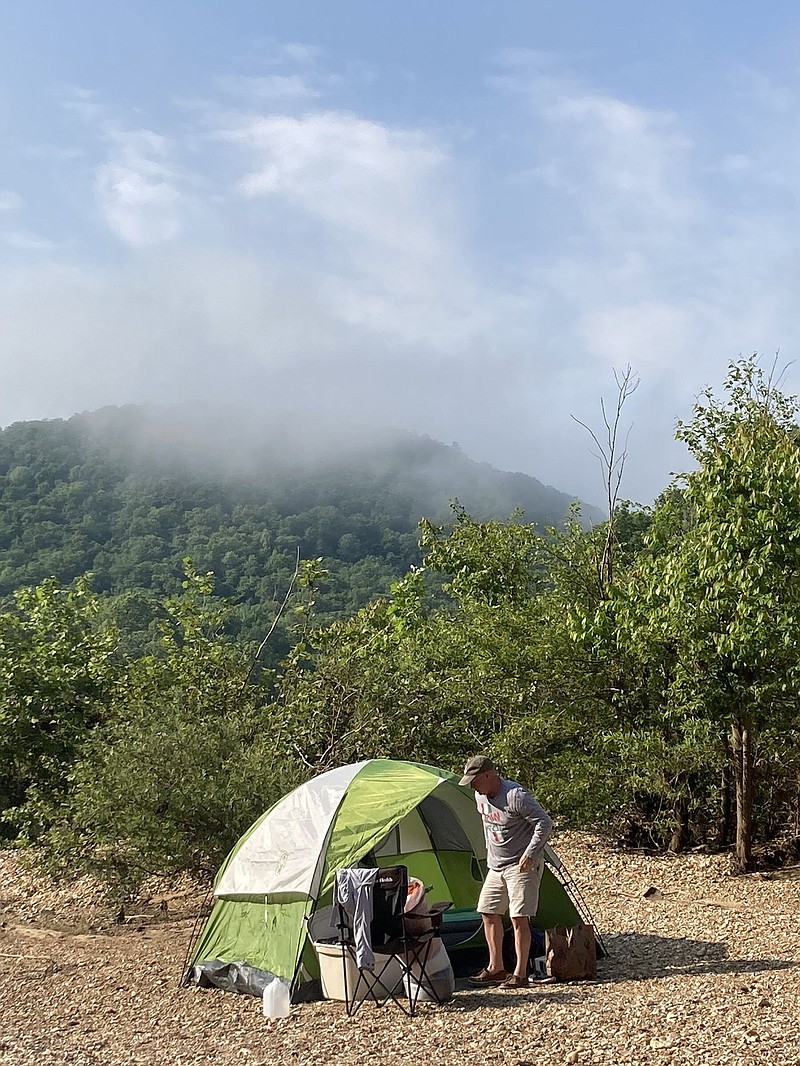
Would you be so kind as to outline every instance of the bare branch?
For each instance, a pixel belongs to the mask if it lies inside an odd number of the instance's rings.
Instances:
[[[300,549],[298,545],[296,553],[295,567],[283,600],[266,635],[259,646],[253,658],[249,669],[242,685],[240,696],[244,691],[253,673],[263,651],[274,632],[292,597],[299,577],[300,567]]]
[[[601,396],[600,404],[606,439],[605,445],[601,442],[594,430],[572,414],[572,419],[588,432],[597,449],[593,454],[600,462],[606,494],[606,503],[608,515],[607,533],[603,549],[596,561],[598,583],[601,593],[610,587],[613,577],[613,550],[615,539],[614,516],[628,454],[628,441],[632,426],[628,429],[621,447],[619,440],[620,423],[624,405],[640,385],[640,379],[634,375],[629,363],[623,372],[614,371],[614,377],[617,388],[617,396],[613,414],[609,415],[605,401]]]

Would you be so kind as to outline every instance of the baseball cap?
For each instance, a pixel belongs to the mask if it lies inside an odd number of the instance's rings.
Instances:
[[[469,759],[464,768],[464,774],[459,783],[461,785],[470,785],[476,776],[485,771],[495,770],[495,766],[492,760],[480,754]]]

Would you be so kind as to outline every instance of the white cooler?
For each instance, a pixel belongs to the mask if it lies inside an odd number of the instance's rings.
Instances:
[[[313,943],[319,960],[323,995],[328,999],[345,1001],[344,977],[341,945],[337,943]],[[392,959],[376,989],[376,994],[381,998],[385,998],[387,991],[391,991],[395,985],[400,985],[398,992],[402,991],[403,968],[396,959]],[[359,972],[350,954],[346,952],[345,959],[348,992],[351,998],[359,979]],[[358,1002],[369,997],[368,989],[376,983],[369,972],[364,971],[363,979],[358,990]],[[376,953],[376,971],[380,971],[385,961],[380,954]]]

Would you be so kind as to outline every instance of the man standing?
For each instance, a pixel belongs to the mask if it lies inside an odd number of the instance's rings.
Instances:
[[[537,912],[540,886],[544,865],[543,850],[553,828],[553,821],[534,797],[517,782],[501,778],[489,757],[478,755],[467,761],[460,784],[473,787],[486,838],[488,872],[476,906],[482,917],[489,954],[488,966],[470,981],[475,985],[519,988],[528,986],[527,971],[531,940],[530,920]],[[513,975],[505,972],[502,953],[503,927],[502,916],[508,909],[514,932],[516,967]]]

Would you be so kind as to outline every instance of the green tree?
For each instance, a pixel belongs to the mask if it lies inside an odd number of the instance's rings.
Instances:
[[[754,358],[732,362],[726,383],[727,400],[720,402],[707,390],[695,406],[693,421],[679,425],[677,434],[687,445],[698,468],[685,476],[684,514],[689,526],[664,555],[654,555],[627,590],[627,604],[617,615],[669,668],[664,675],[664,697],[672,715],[686,723],[700,721],[719,735],[726,729],[731,740],[726,750],[732,767],[736,797],[736,855],[739,868],[746,871],[752,865],[758,736],[789,736],[794,729],[800,684],[800,664],[796,650],[800,642],[800,450],[798,446],[797,401],[782,394]],[[679,523],[672,500],[667,514],[654,516],[656,529],[673,530]]]
[[[91,870],[119,888],[131,888],[148,874],[192,870],[211,874],[245,827],[286,790],[286,770],[275,760],[270,739],[274,728],[264,686],[250,681],[253,662],[247,650],[225,639],[224,628],[230,605],[214,595],[213,574],[198,572],[187,558],[182,594],[165,600],[160,652],[132,661],[120,682],[108,720],[88,736],[69,777],[69,788],[61,801],[50,806],[47,842],[50,860],[77,870]]]
[[[476,522],[456,506],[456,524],[450,533],[425,521],[420,525],[425,562],[392,586],[391,594],[368,605],[347,621],[316,629],[292,652],[281,684],[285,709],[282,738],[288,757],[299,752],[310,774],[349,761],[376,756],[409,757],[454,768],[463,762],[465,752],[490,748],[509,715],[531,691],[530,592],[542,578],[536,570],[537,546],[533,528],[517,522]]]
[[[652,755],[645,775],[640,761],[632,757],[634,747],[639,747],[648,706],[649,686],[636,661],[620,643],[610,599],[613,588],[625,581],[651,517],[648,511],[623,502],[616,507],[612,540],[606,522],[587,530],[575,520],[541,538],[542,586],[528,608],[526,640],[532,688],[514,709],[495,744],[508,770],[521,774],[535,772],[537,791],[550,808],[568,823],[622,831],[640,821],[639,798],[663,770],[663,763]]]
[[[115,661],[116,633],[112,626],[98,627],[99,598],[91,591],[88,576],[64,587],[54,578],[14,593],[14,607],[0,615],[0,806],[6,821],[28,836],[36,836],[43,826],[38,813],[40,800],[49,801],[62,790],[73,759],[89,730],[103,719],[119,678]]]

